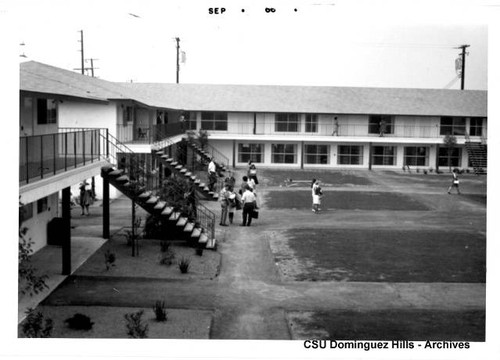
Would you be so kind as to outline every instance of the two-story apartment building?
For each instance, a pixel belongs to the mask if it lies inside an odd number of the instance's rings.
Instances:
[[[465,148],[466,142],[487,142],[487,91],[283,86],[116,83],[90,77],[33,61],[21,64],[20,103],[20,148],[19,169],[20,201],[25,204],[26,222],[37,251],[47,243],[47,223],[56,217],[67,217],[59,206],[59,199],[78,194],[78,184],[84,179],[95,178],[97,196],[101,196],[100,168],[109,162],[117,162],[113,157],[120,152],[134,152],[147,160],[153,150],[180,142],[185,130],[206,130],[209,135],[209,143],[225,156],[234,167],[244,166],[251,160],[263,167],[341,169],[400,169],[404,166],[423,168],[448,167],[449,158],[453,167],[472,168],[471,158]],[[455,135],[457,142],[450,156],[443,140],[447,134]]]

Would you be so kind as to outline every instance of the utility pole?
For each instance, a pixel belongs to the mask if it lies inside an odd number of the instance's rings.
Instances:
[[[81,72],[84,76],[85,69],[84,62],[84,43],[83,34],[83,30],[80,30],[81,36],[81,41],[80,39],[81,45]]]
[[[176,61],[176,82],[178,85],[179,81],[179,73],[180,69],[179,62],[179,51],[180,45],[179,47],[180,38],[176,37],[175,39],[177,44],[176,47],[176,54],[177,52]]]
[[[91,58],[86,60],[90,60],[91,66],[90,65],[91,75],[92,77],[96,77],[94,75],[94,70],[99,68],[95,68],[94,65],[94,60],[100,60],[98,59]],[[87,67],[86,70],[88,69]]]
[[[466,48],[471,46],[469,45],[462,45],[456,48],[458,49],[462,49],[461,58],[462,59],[461,63],[461,90],[464,90],[465,69],[465,64]]]

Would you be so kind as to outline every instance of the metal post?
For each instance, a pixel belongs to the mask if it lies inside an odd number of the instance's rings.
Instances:
[[[132,257],[135,257],[135,218],[136,217],[135,212],[135,202],[132,198]]]
[[[26,183],[29,183],[29,137],[26,137]]]
[[[180,38],[176,37],[175,39],[177,44],[176,47],[177,52],[176,61],[176,83],[179,83],[179,72],[180,68],[179,63],[179,46]]]
[[[301,167],[299,168],[303,169],[304,167],[304,141],[302,141],[301,144],[301,161],[300,165]]]
[[[70,275],[71,273],[71,212],[71,207],[70,203],[71,197],[71,188],[67,187],[62,190],[62,216],[64,229],[59,232],[59,236],[63,236],[62,243],[62,275]]]
[[[369,157],[368,162],[369,160],[368,166],[369,164],[369,170],[372,170],[372,144],[370,141],[369,146]]]
[[[54,150],[53,159],[54,157],[53,161],[54,171],[54,176],[56,173],[56,158],[57,154],[56,147],[56,136],[59,134],[53,134],[53,152]]]
[[[41,162],[40,160],[41,177],[43,179],[44,172],[43,161],[43,140],[44,136],[41,136],[40,138],[41,142],[40,140],[41,145],[40,158]]]
[[[83,161],[83,165],[85,165],[85,136],[86,134],[84,130],[82,130],[82,153]]]
[[[110,238],[110,204],[109,185],[109,181],[107,177],[103,176],[103,211],[103,238],[108,239]]]
[[[65,153],[64,151],[65,155],[65,171],[67,171],[67,133],[66,131],[64,135],[65,137]]]
[[[75,169],[77,166],[77,136],[78,132],[74,132],[74,157]]]

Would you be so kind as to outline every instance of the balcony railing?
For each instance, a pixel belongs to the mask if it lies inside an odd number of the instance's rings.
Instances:
[[[379,137],[381,134],[380,128],[377,124],[370,125],[366,123],[362,124],[358,123],[340,123],[336,129],[332,122],[319,121],[313,124],[296,123],[280,124],[273,122],[255,122],[236,121],[228,123],[227,130],[207,130],[209,134],[261,135],[296,135],[319,136],[360,137]],[[386,129],[383,133],[383,137],[408,138],[436,138],[443,137],[440,124],[432,125],[408,124],[387,124]],[[456,136],[464,136],[459,134]]]
[[[117,124],[117,138],[120,142],[124,143],[147,144],[152,144],[173,136],[181,134],[185,131],[182,123],[174,123],[170,124],[158,124],[147,127],[122,124]]]
[[[20,137],[19,166],[19,180],[20,184],[25,184],[52,176],[75,168],[82,167],[105,158],[107,154],[107,147],[102,139],[102,135],[107,133],[107,129],[75,129],[61,128],[58,133],[34,136]]]

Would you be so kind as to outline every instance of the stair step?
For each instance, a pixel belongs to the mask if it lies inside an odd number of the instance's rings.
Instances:
[[[205,186],[204,188],[203,186],[203,191],[209,192],[210,191],[208,187],[209,186]]]
[[[180,170],[184,167],[180,164],[176,166],[175,167],[176,170]]]
[[[187,171],[184,175],[187,177],[191,177],[192,175],[192,173],[188,171],[188,173]]]
[[[185,168],[181,167],[180,173],[184,174],[188,172],[189,171]]]
[[[206,244],[208,241],[208,236],[204,233],[202,233],[199,238],[198,243],[202,244]]]
[[[169,220],[175,221],[178,220],[181,214],[180,212],[173,212],[169,218]]]
[[[215,193],[214,195],[213,193],[213,199],[217,200],[219,198],[219,194]]]
[[[108,173],[108,175],[113,176],[119,176],[123,174],[124,170],[120,169],[116,169],[118,170],[114,170]]]
[[[195,179],[197,180],[193,179],[195,184],[200,184],[201,182],[201,180],[199,179]]]
[[[197,177],[196,179],[196,175],[191,175],[190,178],[192,181],[196,181]]]
[[[175,162],[171,162],[170,165],[175,167],[176,166],[179,164],[178,162],[174,161]]]
[[[124,175],[120,176],[117,178],[116,179],[117,182],[128,182],[129,179],[127,175]]]
[[[187,224],[188,220],[188,218],[186,217],[180,217],[177,222],[176,225],[177,226],[183,227]]]
[[[152,192],[151,191],[147,191],[143,193],[138,196],[138,197],[142,199],[147,198],[149,198],[151,196]]]
[[[151,196],[146,202],[148,204],[156,204],[158,202],[159,198],[155,196]]]
[[[175,160],[173,158],[169,157],[165,160],[167,163],[171,163]]]
[[[154,208],[156,210],[161,210],[165,207],[167,203],[164,201],[158,201]]]
[[[194,228],[193,232],[191,234],[191,238],[196,238],[200,236],[201,234],[201,229],[199,228]]]
[[[195,224],[196,223],[190,222],[188,222],[184,228],[183,232],[192,232],[194,228]]]
[[[161,158],[166,161],[168,162],[168,158],[169,159],[171,158],[167,155],[162,155]]]
[[[168,206],[166,207],[165,207],[161,214],[162,215],[169,216],[171,215],[173,211],[173,207],[169,206]]]
[[[156,155],[160,156],[164,155],[164,154],[163,150],[158,150],[160,151],[156,151],[155,154]]]
[[[201,188],[205,188],[206,186],[206,184],[201,182],[197,185]]]

